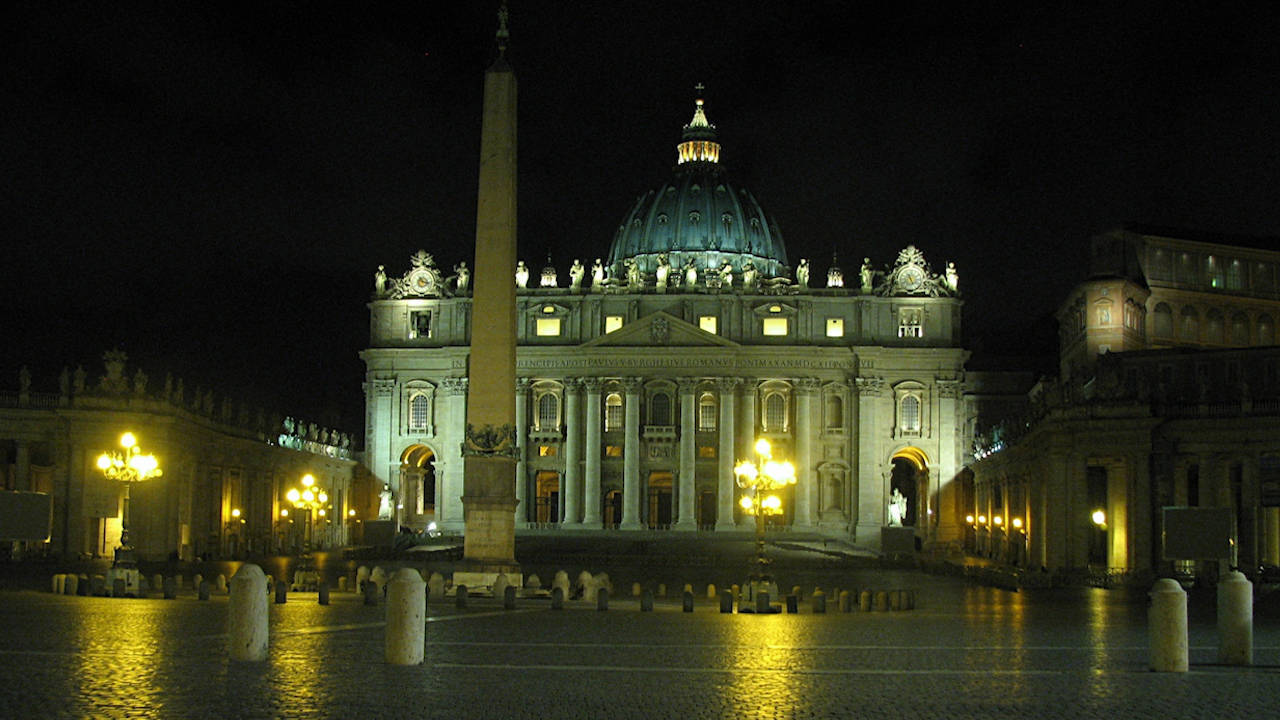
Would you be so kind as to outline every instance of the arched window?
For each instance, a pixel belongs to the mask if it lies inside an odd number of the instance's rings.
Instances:
[[[1192,342],[1199,342],[1199,318],[1198,314],[1194,308],[1188,306],[1183,309],[1181,315],[1179,339],[1183,341]]]
[[[559,428],[559,397],[553,393],[548,392],[539,396],[537,403],[537,410],[536,429],[540,431],[553,431]]]
[[[1248,346],[1249,342],[1249,324],[1247,316],[1243,313],[1238,313],[1233,315],[1231,322],[1231,344],[1235,346]]]
[[[769,432],[786,432],[787,409],[786,398],[782,392],[773,392],[766,395],[764,402],[764,431]]]
[[[1164,303],[1160,303],[1155,307],[1154,326],[1154,332],[1156,337],[1161,338],[1172,338],[1174,333],[1173,330],[1173,315],[1170,306]]]
[[[900,428],[905,432],[919,432],[920,428],[920,399],[914,395],[907,395],[902,398],[900,405]]]
[[[1269,315],[1261,315],[1258,320],[1258,345],[1267,346],[1275,344],[1275,334],[1274,323],[1272,319]]]
[[[658,392],[651,396],[650,401],[650,424],[664,426],[671,425],[671,404],[670,397],[667,393]]]
[[[1210,310],[1206,317],[1205,334],[1204,340],[1209,343],[1218,344],[1224,344],[1224,320],[1222,314],[1217,310]]]
[[[606,397],[605,404],[606,408],[605,419],[605,431],[613,431],[622,429],[624,420],[623,415],[623,401],[621,395],[617,393],[611,393]]]
[[[698,431],[712,431],[716,430],[717,424],[717,413],[718,409],[716,400],[713,394],[708,392],[703,392],[699,398],[698,411]]]
[[[410,398],[409,426],[411,430],[424,430],[429,427],[431,399],[425,394],[415,394]]]
[[[829,429],[839,429],[843,427],[843,400],[840,395],[833,391],[826,394],[825,409],[825,427]]]

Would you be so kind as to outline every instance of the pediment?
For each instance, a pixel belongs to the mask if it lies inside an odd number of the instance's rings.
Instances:
[[[584,343],[582,347],[737,347],[737,343],[703,330],[698,327],[665,312],[658,311],[625,325],[617,330]]]

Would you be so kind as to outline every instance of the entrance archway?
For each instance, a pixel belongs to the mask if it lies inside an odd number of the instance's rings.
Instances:
[[[647,520],[649,529],[668,529],[672,523],[673,510],[672,505],[672,497],[673,475],[668,471],[655,471],[649,474],[647,485],[648,489],[648,509]]]
[[[535,480],[535,522],[542,524],[555,524],[560,522],[560,475],[553,471],[538,471]]]
[[[896,451],[891,458],[891,472],[888,493],[891,497],[894,489],[898,490],[906,499],[907,511],[902,523],[905,527],[923,526],[922,518],[927,517],[929,506],[928,483],[928,458],[924,451],[914,446],[907,446]]]
[[[420,530],[436,516],[436,486],[435,451],[423,444],[414,444],[406,448],[401,455],[401,501],[404,505],[406,524]]]

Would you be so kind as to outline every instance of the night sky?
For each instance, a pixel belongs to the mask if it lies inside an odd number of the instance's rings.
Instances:
[[[520,81],[519,236],[521,256],[536,270],[550,253],[563,274],[574,257],[605,255],[616,227],[637,196],[669,178],[681,126],[691,118],[695,84],[704,82],[708,117],[719,127],[723,165],[758,198],[780,227],[792,262],[808,256],[821,276],[834,251],[849,270],[865,255],[883,266],[907,243],[919,246],[937,271],[952,259],[960,270],[968,347],[1011,355],[1053,349],[1052,309],[1084,274],[1084,248],[1090,234],[1131,222],[1218,233],[1280,238],[1277,15],[1266,3],[1050,3],[865,4],[842,2],[514,2],[512,6],[510,59]],[[482,71],[492,59],[496,2],[425,2],[318,9],[313,3],[268,3],[227,10],[216,3],[24,3],[0,17],[9,32],[0,47],[0,213],[3,331],[0,392],[16,391],[18,366],[30,366],[36,390],[54,391],[61,366],[82,364],[97,378],[102,351],[119,346],[160,385],[167,370],[195,385],[361,431],[360,351],[368,339],[366,304],[377,264],[398,276],[421,247],[449,269],[473,248]]]

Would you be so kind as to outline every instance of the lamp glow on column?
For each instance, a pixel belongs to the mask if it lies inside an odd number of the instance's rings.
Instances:
[[[292,488],[286,492],[286,498],[292,503],[295,508],[308,510],[309,514],[306,530],[310,542],[311,527],[316,517],[325,517],[328,506],[329,497],[325,491],[316,485],[316,480],[312,474],[308,473],[301,478],[302,489]]]
[[[797,482],[794,465],[789,462],[781,462],[773,459],[771,446],[767,439],[761,438],[755,443],[756,461],[740,460],[734,468],[737,486],[744,491],[739,502],[744,512],[755,517],[756,538],[754,563],[747,586],[748,600],[753,600],[758,591],[768,591],[771,597],[778,597],[777,585],[768,571],[769,560],[766,555],[764,539],[766,516],[782,514],[782,499],[774,492]]]
[[[139,446],[135,435],[131,432],[124,432],[119,439],[120,450],[104,452],[97,459],[97,466],[108,480],[123,482],[124,486],[121,520],[120,546],[115,549],[113,565],[109,580],[113,583],[117,577],[124,579],[127,594],[136,594],[140,591],[136,555],[129,536],[131,484],[158,477],[163,474],[156,457],[152,454],[144,454]]]

